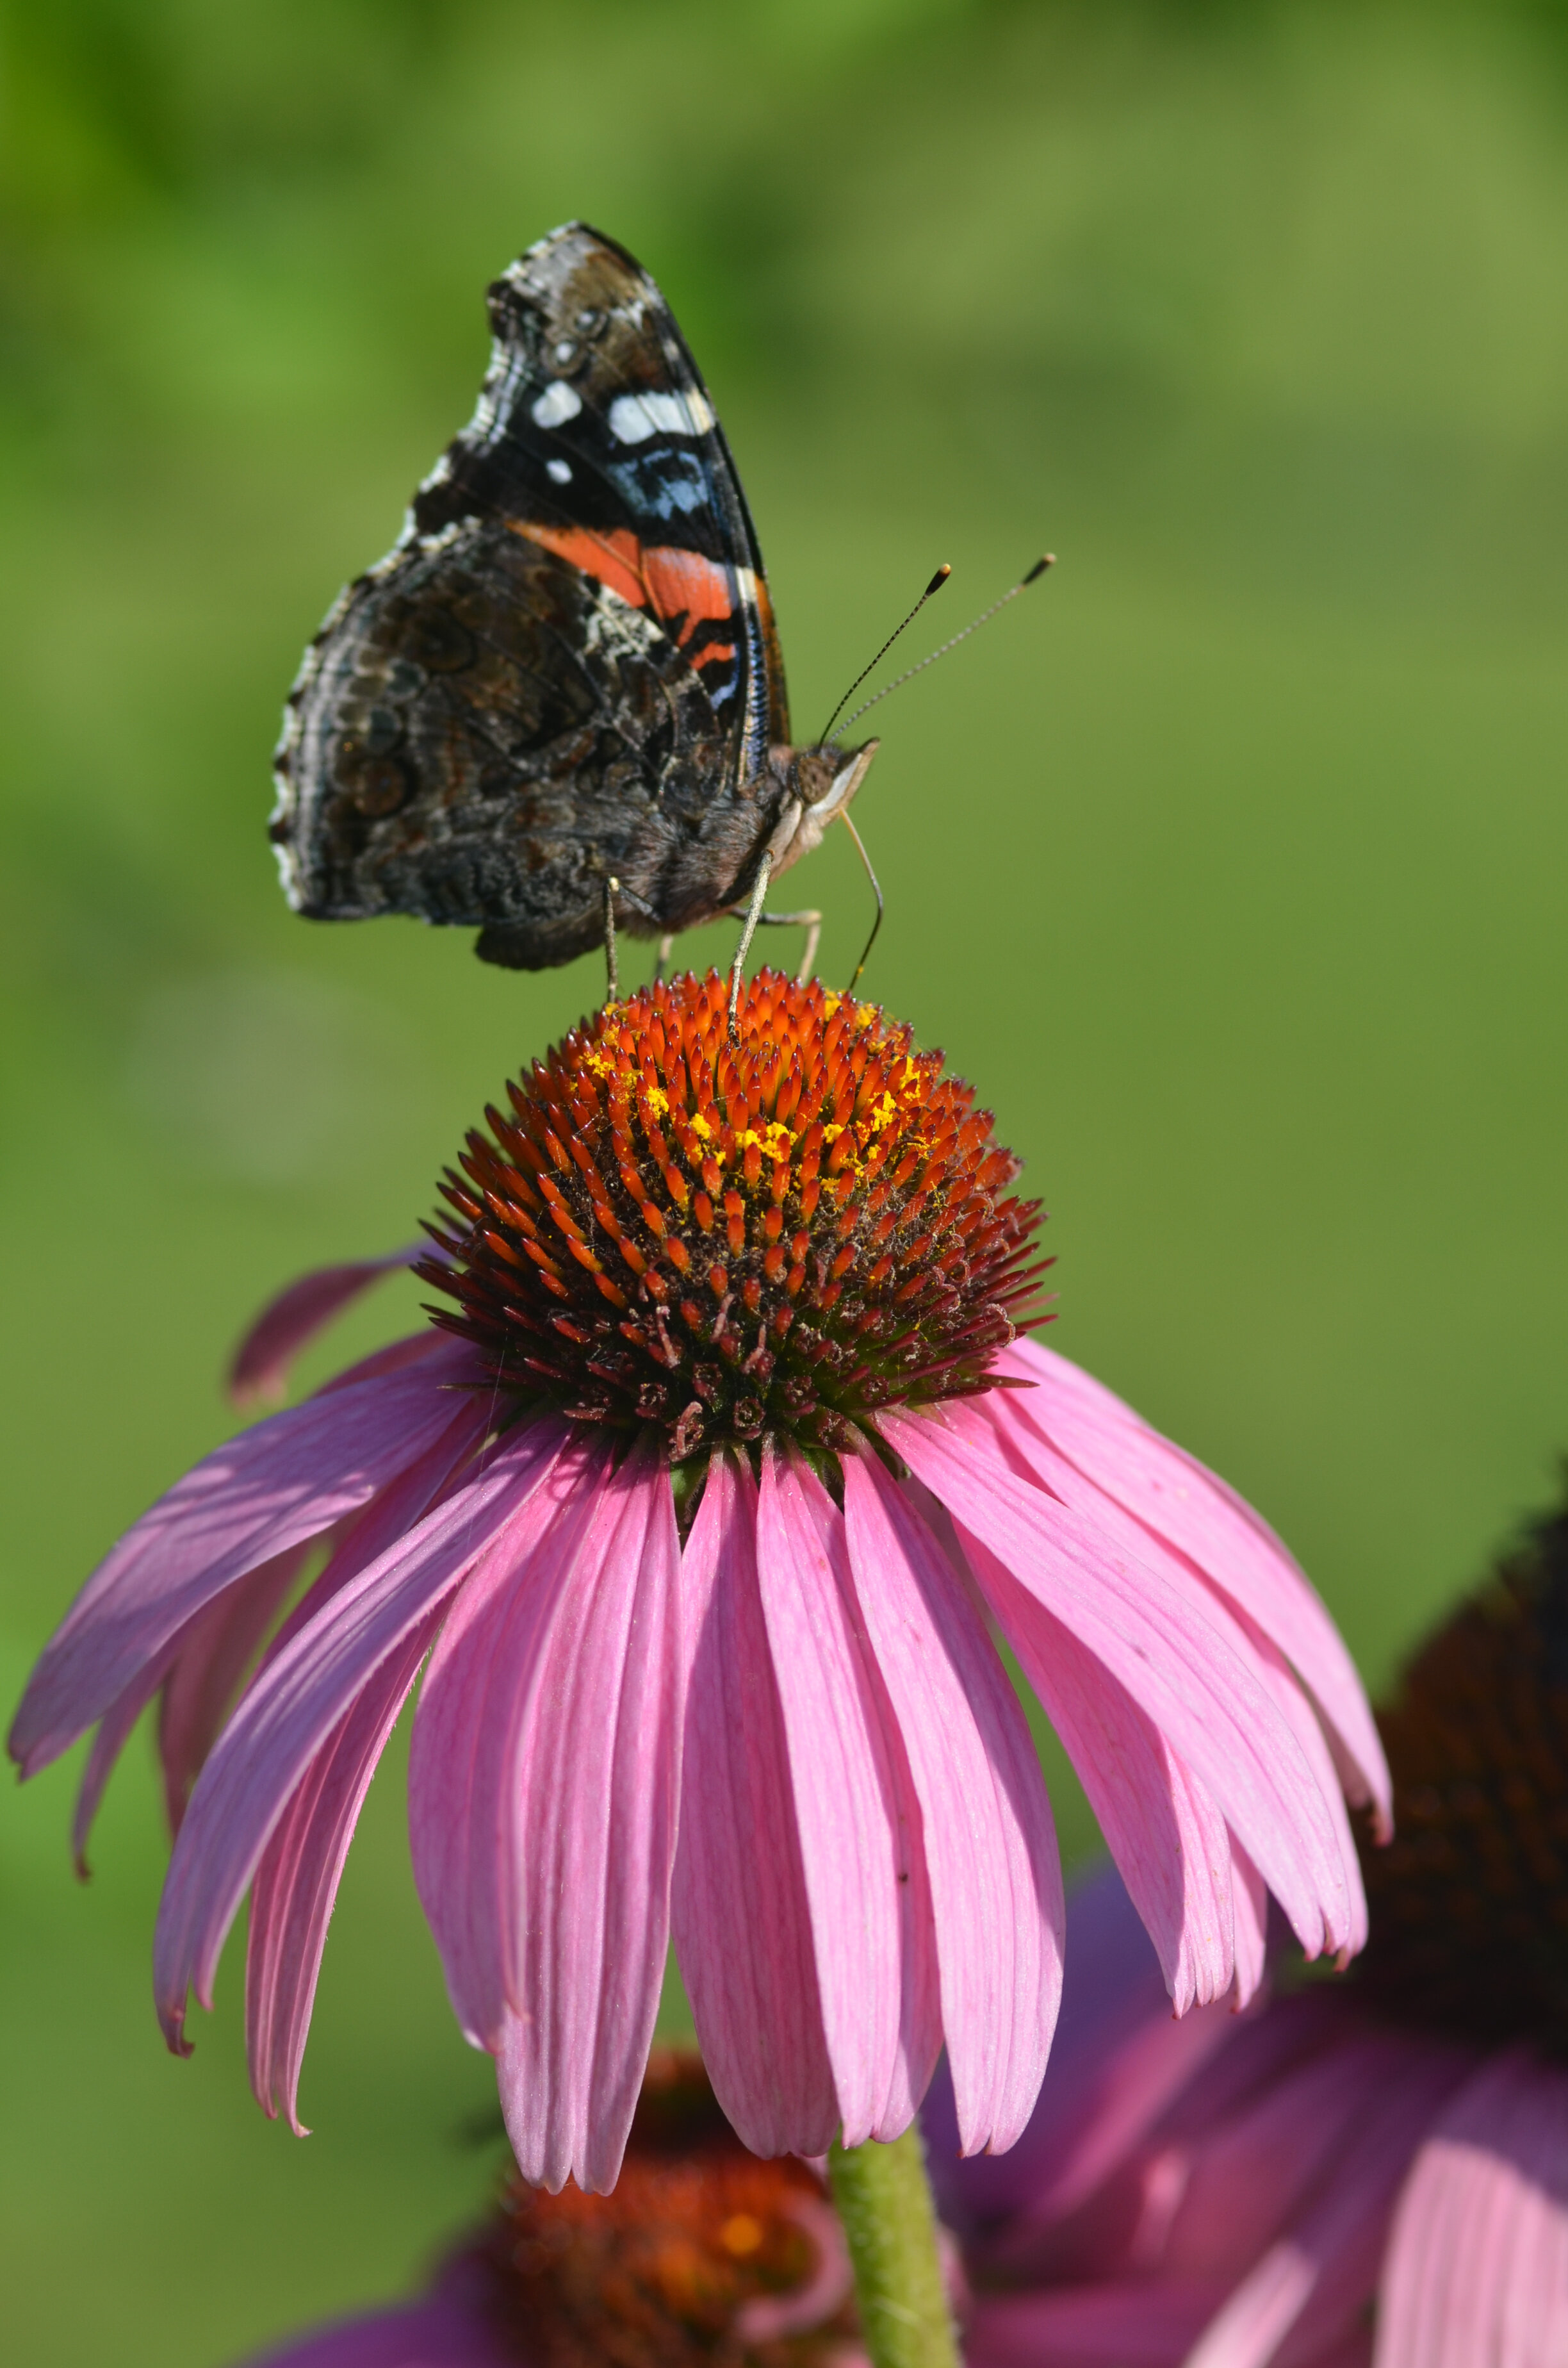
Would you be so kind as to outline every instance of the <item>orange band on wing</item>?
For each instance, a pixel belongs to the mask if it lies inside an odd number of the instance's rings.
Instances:
[[[699,620],[727,619],[733,607],[733,586],[729,571],[721,564],[682,548],[666,546],[649,549],[642,553],[643,571],[654,613],[662,620],[684,613],[687,620],[676,639],[683,646]]]
[[[539,544],[602,582],[634,607],[648,605],[648,592],[642,576],[642,550],[635,536],[623,529],[604,534],[586,528],[556,528],[546,525],[510,519],[506,523],[515,531]]]
[[[697,553],[675,546],[645,546],[627,529],[602,532],[585,528],[557,528],[531,521],[507,520],[511,529],[592,575],[634,607],[648,606],[661,621],[683,615],[686,620],[676,638],[683,646],[700,620],[727,619],[734,606],[733,579],[727,568]]]

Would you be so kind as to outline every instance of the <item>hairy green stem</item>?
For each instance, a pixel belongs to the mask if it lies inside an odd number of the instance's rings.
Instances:
[[[874,2368],[958,2368],[959,2357],[942,2277],[936,2223],[918,2124],[890,2144],[869,2143],[847,2152],[835,2142],[829,2156],[829,2180],[850,2254],[866,2350]]]

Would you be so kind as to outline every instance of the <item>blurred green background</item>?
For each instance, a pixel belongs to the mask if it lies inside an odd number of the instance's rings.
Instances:
[[[298,1268],[403,1242],[481,1099],[599,996],[597,963],[530,980],[478,966],[464,933],[305,926],[285,911],[263,837],[276,717],[301,649],[340,583],[390,544],[410,489],[470,409],[486,355],[483,286],[526,243],[575,213],[629,242],[663,280],[721,404],[769,558],[801,731],[812,728],[939,559],[956,570],[935,622],[950,632],[1048,544],[1061,567],[967,651],[883,710],[884,752],[858,809],[890,895],[871,988],[977,1080],[1051,1207],[1062,1312],[1052,1336],[1246,1489],[1301,1552],[1372,1679],[1546,1488],[1568,1429],[1564,1198],[1568,816],[1568,40],[1552,13],[1505,6],[993,6],[940,0],[788,0],[713,10],[633,0],[548,7],[462,0],[14,0],[0,20],[0,498],[4,505],[3,1214],[6,1361],[0,1654],[8,1698],[74,1586],[122,1525],[225,1429],[217,1375],[248,1312]],[[0,2279],[7,2350],[31,2367],[209,2368],[308,2317],[401,2289],[494,2176],[487,2067],[458,2041],[406,1875],[400,1768],[376,1786],[328,1950],[297,2144],[248,2100],[235,1951],[192,2063],[165,2056],[149,2006],[148,1946],[164,1846],[140,1739],[109,1796],[86,1889],[67,1869],[68,1772],[0,1802]],[[829,911],[824,969],[851,966],[868,903],[846,841],[796,877]],[[341,1327],[312,1372],[408,1323],[412,1284]]]

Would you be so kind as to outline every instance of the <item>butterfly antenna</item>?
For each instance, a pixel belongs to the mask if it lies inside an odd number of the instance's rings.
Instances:
[[[957,634],[879,690],[845,719],[835,738],[850,728],[870,708],[970,637],[1055,564],[1054,553],[1043,554],[1018,582]]]
[[[820,742],[825,743],[835,721],[849,699],[879,664],[927,602],[944,585],[952,571],[945,563],[937,570],[915,605],[871,660],[855,678],[838,701],[820,736]]]

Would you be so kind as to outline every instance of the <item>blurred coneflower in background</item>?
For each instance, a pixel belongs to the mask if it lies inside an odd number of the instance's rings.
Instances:
[[[1125,1896],[1108,1874],[1075,1896],[1063,2027],[1037,2118],[1006,2162],[957,2164],[932,2115],[933,2163],[941,2205],[962,2235],[978,2298],[965,2349],[972,2368],[1555,2368],[1568,2354],[1568,1508],[1547,1519],[1411,1660],[1381,1724],[1393,1770],[1397,1838],[1364,1856],[1372,1938],[1349,1981],[1301,1983],[1240,2020],[1209,2010],[1173,2025]]]

